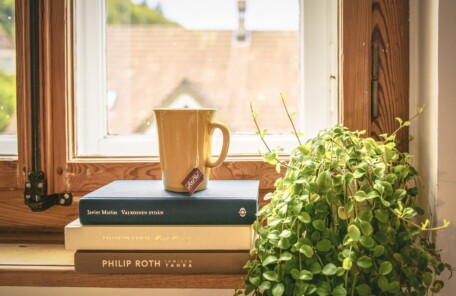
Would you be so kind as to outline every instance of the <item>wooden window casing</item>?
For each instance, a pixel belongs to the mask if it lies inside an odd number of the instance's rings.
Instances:
[[[30,152],[29,64],[28,51],[28,1],[16,0],[18,115],[18,129],[19,155],[17,160],[0,162],[0,229],[2,242],[63,241],[63,226],[78,217],[78,199],[85,193],[117,179],[161,179],[159,163],[134,159],[75,159],[72,146],[74,133],[73,121],[72,46],[72,0],[40,0],[41,65],[41,119],[42,168],[47,178],[49,193],[72,191],[75,196],[74,204],[69,207],[55,206],[44,212],[32,212],[23,202],[23,188],[31,167]],[[366,0],[339,1],[341,22],[341,95],[342,106],[341,115],[344,125],[354,129],[366,129],[369,135],[377,135],[381,132],[390,132],[395,129],[395,117],[408,118],[408,1]],[[279,177],[274,167],[265,163],[258,158],[227,161],[220,167],[212,170],[211,179],[260,179],[260,195],[273,190],[274,181]],[[370,119],[371,39],[381,40],[380,73],[380,116],[374,122]],[[408,136],[404,132],[403,140]],[[33,233],[40,235],[26,235]]]

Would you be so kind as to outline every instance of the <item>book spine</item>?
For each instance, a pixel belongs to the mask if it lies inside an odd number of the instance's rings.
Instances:
[[[165,200],[155,201],[136,199],[108,199],[84,198],[80,200],[79,209],[80,220],[82,224],[94,225],[99,224],[109,225],[110,224],[126,224],[135,225],[139,224],[162,225],[188,224],[193,225],[221,224],[222,225],[231,224],[229,225],[251,224],[255,221],[258,208],[258,204],[256,200],[240,199],[224,200],[218,199],[193,201],[195,200]]]
[[[243,267],[250,258],[249,251],[223,252],[144,252],[140,251],[136,252],[121,252],[103,251],[99,252],[87,251],[76,251],[74,260],[75,271],[81,273],[120,274],[226,274],[239,274],[243,273]]]
[[[89,226],[69,227],[65,227],[65,245],[66,249],[80,250],[251,250],[253,241],[253,231],[251,225],[215,226],[187,226],[183,225],[173,226],[98,226],[87,225]]]

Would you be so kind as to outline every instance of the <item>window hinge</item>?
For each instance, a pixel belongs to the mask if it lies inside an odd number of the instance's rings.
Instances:
[[[372,120],[374,120],[378,118],[379,114],[379,84],[378,80],[379,66],[379,47],[377,43],[373,42],[372,45],[372,68],[371,91],[371,112]]]
[[[28,181],[25,185],[24,196],[25,204],[29,206],[32,211],[42,211],[46,210],[55,204],[65,206],[71,205],[73,200],[71,192],[47,195],[47,181],[43,172],[41,171],[30,171],[28,177]]]

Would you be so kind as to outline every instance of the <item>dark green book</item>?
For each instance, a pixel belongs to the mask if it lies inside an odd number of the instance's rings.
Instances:
[[[86,195],[80,200],[79,211],[81,224],[100,224],[113,225],[117,224],[144,225],[178,225],[182,224],[191,225],[220,224],[251,224],[255,221],[258,208],[258,199],[259,181],[253,180],[215,180],[209,181],[207,189],[196,192],[190,196],[186,193],[177,193],[164,190],[162,180],[123,180],[110,183]]]

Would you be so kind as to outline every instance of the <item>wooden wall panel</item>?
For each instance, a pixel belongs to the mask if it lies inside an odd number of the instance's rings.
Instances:
[[[343,109],[342,114],[343,124],[353,130],[363,130],[370,131],[371,127],[370,112],[371,108],[370,95],[371,65],[370,61],[371,57],[371,44],[370,46],[372,17],[371,12],[372,0],[344,0],[342,7],[342,80],[343,95],[342,102]]]
[[[343,51],[342,73],[343,77],[343,123],[352,130],[366,130],[368,136],[380,139],[379,135],[383,133],[393,133],[398,126],[395,117],[399,117],[405,120],[409,118],[409,0],[345,0],[342,7],[343,29],[342,33]],[[379,115],[376,119],[372,118],[371,109],[372,50],[372,41],[379,45]],[[403,130],[397,135],[401,143],[400,150],[407,150],[408,130]]]
[[[398,123],[394,118],[399,117],[406,121],[409,117],[409,11],[409,2],[406,0],[375,0],[372,4],[372,41],[379,45],[379,114],[378,118],[372,121],[371,136],[377,139],[380,139],[379,135],[383,133],[392,134],[398,127]],[[403,151],[408,150],[408,130],[404,129],[397,135],[401,142],[399,147]]]

